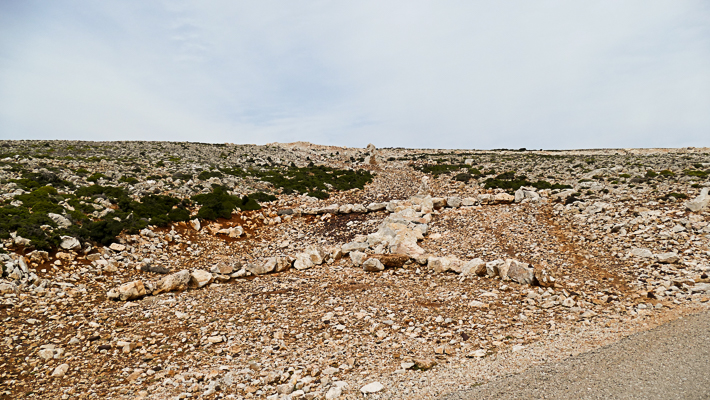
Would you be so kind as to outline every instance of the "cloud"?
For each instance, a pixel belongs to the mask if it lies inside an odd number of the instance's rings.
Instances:
[[[109,140],[180,140],[248,143],[305,140],[324,144],[451,148],[552,148],[705,146],[710,126],[710,8],[705,2],[682,1],[578,2],[352,2],[167,2],[159,3],[129,2],[112,3],[54,2],[49,6],[0,4],[0,77],[0,138],[51,138]]]

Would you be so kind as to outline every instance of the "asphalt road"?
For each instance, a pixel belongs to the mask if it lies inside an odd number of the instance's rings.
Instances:
[[[446,396],[441,400],[513,399],[710,399],[710,311],[684,317],[648,331],[639,333],[607,346],[556,363],[534,367],[522,373],[491,382],[471,389]]]

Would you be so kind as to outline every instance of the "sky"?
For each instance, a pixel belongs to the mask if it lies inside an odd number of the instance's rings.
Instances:
[[[707,0],[481,1],[244,1],[224,0],[176,1],[0,0],[0,139],[135,140],[248,143],[308,141],[319,144],[358,147],[372,143],[379,147],[490,149],[503,148],[547,149],[710,146],[710,4]]]

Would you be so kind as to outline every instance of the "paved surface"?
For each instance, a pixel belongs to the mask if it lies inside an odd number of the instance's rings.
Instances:
[[[449,395],[441,400],[511,399],[710,399],[710,312],[702,312],[679,319],[651,330],[633,335],[618,342],[558,363],[535,367],[523,373],[487,383],[469,390]]]

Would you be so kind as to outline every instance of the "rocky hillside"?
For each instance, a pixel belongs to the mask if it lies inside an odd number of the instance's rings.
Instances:
[[[105,398],[126,399],[225,398],[316,399],[360,398],[401,399],[431,398],[601,344],[613,332],[618,336],[710,303],[710,195],[710,149],[613,149],[568,151],[387,149],[331,147],[302,143],[254,145],[142,142],[0,141],[0,237],[2,241],[0,398]]]

